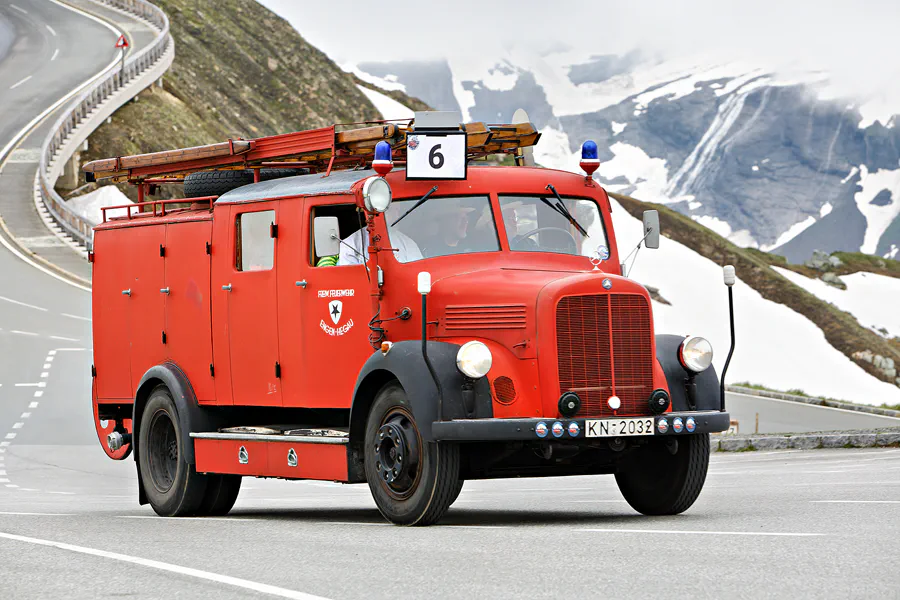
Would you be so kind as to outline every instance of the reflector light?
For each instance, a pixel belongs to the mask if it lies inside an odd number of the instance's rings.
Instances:
[[[557,421],[552,424],[552,432],[553,436],[559,438],[564,434],[565,429],[562,423]]]
[[[570,436],[574,438],[579,436],[580,432],[580,428],[577,422],[571,422],[568,427],[568,431]]]
[[[614,411],[618,410],[621,405],[621,399],[616,396],[611,396],[608,400],[608,404],[610,408]]]
[[[586,140],[582,146],[582,155],[580,163],[580,167],[585,171],[587,178],[591,178],[594,172],[599,166],[600,162],[598,156],[598,148],[596,143],[591,140]]]
[[[660,433],[666,433],[668,430],[668,422],[666,418],[661,418],[657,423],[657,428]]]
[[[690,417],[686,419],[685,425],[688,432],[693,432],[695,431],[696,425],[695,421],[693,417]]]
[[[372,164],[373,168],[379,175],[383,176],[390,172],[393,168],[392,151],[390,144],[385,141],[381,141],[376,144],[373,163]]]
[[[683,429],[683,422],[681,418],[680,417],[676,417],[673,421],[672,425],[673,429],[676,433],[680,433]]]
[[[542,421],[536,424],[535,431],[536,435],[540,438],[545,438],[547,435],[549,430],[547,424]]]

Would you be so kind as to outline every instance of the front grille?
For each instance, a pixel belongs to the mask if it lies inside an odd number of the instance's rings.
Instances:
[[[650,309],[645,297],[636,295],[597,295],[593,296],[568,296],[560,300],[556,315],[560,393],[573,390],[583,401],[578,417],[614,416],[607,404],[608,397],[615,394],[622,402],[617,415],[637,415],[650,414],[648,400],[653,388],[652,376],[653,368]]]

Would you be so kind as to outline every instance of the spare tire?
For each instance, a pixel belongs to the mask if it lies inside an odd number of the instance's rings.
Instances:
[[[246,170],[233,170],[203,171],[187,175],[184,179],[184,194],[186,198],[193,198],[213,196],[220,196],[234,189],[254,182],[253,171],[247,168]],[[260,169],[260,181],[264,181],[309,173],[307,169],[272,168]]]

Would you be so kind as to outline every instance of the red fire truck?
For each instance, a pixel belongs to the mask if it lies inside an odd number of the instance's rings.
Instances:
[[[461,125],[458,113],[417,113],[414,121],[318,130],[91,162],[84,167],[90,179],[136,184],[140,201],[104,215],[93,241],[93,412],[100,441],[110,458],[124,460],[134,449],[140,501],[164,516],[227,514],[235,502],[243,476],[367,483],[380,511],[391,522],[408,526],[434,523],[449,509],[467,479],[612,473],[629,505],[647,515],[682,513],[698,498],[707,473],[710,433],[726,430],[730,421],[705,338],[654,334],[649,291],[623,274],[606,192],[591,178],[598,165],[596,143],[584,142],[581,175],[535,167],[528,152],[540,136],[531,123]],[[163,184],[183,184],[184,200],[153,200],[146,197]],[[648,210],[643,245],[658,248],[658,215]],[[481,158],[511,155],[513,166],[496,166]]]

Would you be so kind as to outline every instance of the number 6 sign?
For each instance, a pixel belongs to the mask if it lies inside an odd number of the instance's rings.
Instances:
[[[448,131],[444,132],[430,131],[418,131],[407,136],[407,155],[406,180],[461,179],[466,179],[466,164],[467,143],[465,131]]]

